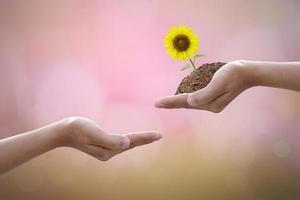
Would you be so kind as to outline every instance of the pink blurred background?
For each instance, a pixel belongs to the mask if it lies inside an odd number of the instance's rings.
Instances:
[[[300,61],[300,3],[296,0],[228,0],[218,1],[184,0],[128,0],[124,1],[108,0],[43,0],[0,0],[0,134],[2,138],[30,130],[69,116],[84,116],[97,121],[105,130],[116,133],[146,130],[161,130],[165,136],[163,141],[137,149],[102,163],[78,151],[61,148],[43,155],[0,177],[0,199],[163,199],[299,199],[299,195],[300,111],[300,97],[299,93],[276,89],[253,88],[240,95],[223,113],[216,114],[200,111],[176,110],[157,110],[153,105],[157,98],[174,93],[181,79],[189,73],[180,71],[181,63],[172,60],[165,52],[162,39],[171,25],[188,24],[199,36],[201,53],[208,55],[198,63],[242,59],[276,61]]]

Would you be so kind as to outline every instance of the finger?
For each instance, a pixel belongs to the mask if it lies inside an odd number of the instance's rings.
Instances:
[[[217,79],[216,80],[212,80],[206,87],[197,91],[193,93],[188,96],[187,101],[188,105],[195,107],[198,106],[208,104],[213,101],[213,100],[226,93],[225,88],[221,81]]]
[[[111,157],[112,157],[123,152],[131,149],[135,147],[144,145],[149,144],[156,141],[160,140],[162,137],[162,135],[160,133],[156,132],[142,132],[138,133],[132,133],[126,134],[130,141],[130,145],[127,149],[121,150],[110,150],[109,153]]]
[[[208,106],[209,111],[217,113],[221,112],[227,105],[234,100],[237,95],[238,97],[239,92],[228,92],[226,93],[220,97],[211,102]]]
[[[162,137],[162,135],[160,133],[156,132],[142,132],[138,133],[130,133],[126,135],[129,138],[130,142],[129,149],[134,147],[143,145],[148,144],[161,139]]]
[[[93,142],[89,143],[97,146],[101,146],[110,149],[125,149],[129,146],[130,142],[129,138],[125,136],[121,135],[119,135],[109,134],[105,132],[98,128],[99,129],[95,129],[91,134],[92,134],[92,141]]]
[[[178,95],[170,96],[162,98],[157,101],[156,100],[155,106],[158,108],[174,109],[175,108],[188,108],[192,107],[187,103],[187,99],[189,95],[190,94],[180,94]]]

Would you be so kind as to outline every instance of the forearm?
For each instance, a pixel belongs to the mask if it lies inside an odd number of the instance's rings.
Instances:
[[[124,135],[107,133],[101,129],[96,122],[82,117],[70,117],[58,122],[33,131],[8,138],[0,140],[0,175],[29,160],[35,157],[58,147],[64,146],[74,148],[86,153],[102,161],[106,161],[112,157],[118,154],[138,146],[145,145],[161,139],[161,134],[156,132],[150,131],[136,133],[132,133]]]
[[[35,157],[51,150],[57,147],[62,145],[61,139],[61,135],[63,130],[63,122],[57,122],[57,123],[49,125],[45,127],[25,133],[21,134],[15,136],[0,140],[0,175]]]
[[[300,91],[300,62],[269,62],[247,61],[243,61],[247,67],[249,73],[251,77],[251,81],[253,86],[266,86],[271,87],[282,88],[296,91]]]

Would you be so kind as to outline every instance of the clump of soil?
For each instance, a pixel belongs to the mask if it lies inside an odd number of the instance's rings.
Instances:
[[[216,71],[226,64],[226,63],[219,62],[215,62],[213,63],[208,63],[204,64],[195,70],[189,75],[183,79],[179,85],[175,94],[187,93],[191,93],[203,88],[207,86],[211,80]]]

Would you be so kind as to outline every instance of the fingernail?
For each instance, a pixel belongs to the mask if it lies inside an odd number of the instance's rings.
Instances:
[[[121,148],[125,148],[129,146],[130,145],[130,141],[128,137],[125,136],[124,135],[120,145]]]

